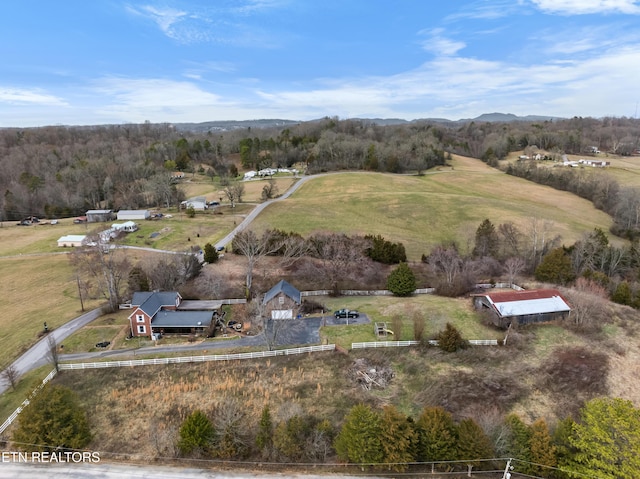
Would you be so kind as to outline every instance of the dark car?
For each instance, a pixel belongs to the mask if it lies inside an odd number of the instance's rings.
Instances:
[[[100,342],[95,345],[98,348],[105,348],[109,346],[110,345],[110,341],[102,341],[104,342]]]
[[[359,312],[355,310],[344,309],[340,309],[340,310],[334,312],[334,316],[337,318],[358,318],[359,316]]]
[[[237,331],[241,331],[242,329],[243,324],[240,322],[232,320],[230,320],[227,325],[229,328]]]

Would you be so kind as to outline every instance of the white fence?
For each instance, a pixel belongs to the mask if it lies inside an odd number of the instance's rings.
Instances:
[[[174,364],[183,363],[194,363],[216,361],[225,361],[251,359],[280,356],[292,355],[324,351],[331,351],[335,350],[335,344],[312,346],[279,350],[263,351],[244,353],[213,355],[190,356],[148,359],[114,361],[81,363],[63,363],[59,365],[59,370],[96,369],[101,368],[124,367]]]
[[[364,342],[352,343],[351,348],[354,349],[378,348],[393,347],[400,347],[415,346],[421,344],[419,341],[374,341],[372,342]],[[495,338],[490,340],[470,340],[468,341],[470,345],[479,346],[496,346],[500,343]],[[427,343],[431,346],[438,346],[438,340],[428,340]]]
[[[22,404],[18,407],[0,427],[0,435],[10,426],[19,414],[30,402],[38,393],[57,373],[56,369],[53,369],[43,380],[41,384],[30,394],[29,398],[25,399]]]

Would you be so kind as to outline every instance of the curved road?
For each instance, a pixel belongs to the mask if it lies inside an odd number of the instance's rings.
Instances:
[[[31,370],[50,362],[48,357],[49,347],[49,337],[53,337],[57,344],[61,343],[72,334],[89,323],[102,315],[101,309],[96,309],[74,319],[54,330],[50,334],[39,341],[16,360],[12,364],[19,377]],[[307,176],[301,178],[295,183],[281,196],[257,205],[246,218],[218,243],[215,247],[223,247],[233,240],[236,234],[243,230],[270,204],[286,199],[292,194],[303,184],[309,180],[326,174]],[[225,341],[224,346],[213,346],[214,343],[201,344],[176,348],[165,347],[161,349],[155,348],[144,348],[139,352],[165,352],[169,350],[210,349],[228,347],[229,343]],[[131,353],[131,349],[126,351],[106,351],[98,353],[82,353],[78,355],[61,355],[60,360],[84,359]],[[264,344],[264,339],[259,337],[243,338],[241,345],[256,345],[261,340]],[[9,386],[9,382],[5,379],[4,374],[0,374],[0,394],[4,393]],[[152,252],[162,252],[180,254],[173,251],[166,251],[149,248]],[[51,253],[55,254],[67,254],[65,253]]]

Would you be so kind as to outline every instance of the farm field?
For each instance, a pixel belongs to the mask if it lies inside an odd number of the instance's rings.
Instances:
[[[306,235],[319,231],[331,231],[352,234],[379,234],[390,240],[404,243],[410,260],[417,260],[440,242],[455,241],[464,249],[473,238],[477,227],[483,219],[488,218],[495,224],[511,221],[525,231],[533,218],[553,220],[555,233],[561,235],[563,241],[569,243],[597,227],[607,230],[612,222],[609,216],[593,207],[591,203],[566,192],[559,191],[507,175],[473,158],[454,157],[451,168],[444,167],[428,171],[423,177],[369,173],[329,174],[308,182],[285,202],[271,205],[256,220],[256,228],[278,228]]]

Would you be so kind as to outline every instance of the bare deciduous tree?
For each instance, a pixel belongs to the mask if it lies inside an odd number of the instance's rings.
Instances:
[[[504,264],[505,273],[507,274],[507,279],[510,284],[514,284],[519,274],[523,272],[526,266],[524,259],[520,257],[511,257],[506,260]]]
[[[47,338],[47,358],[54,367],[57,373],[59,370],[59,354],[58,345],[53,336],[49,335]]]
[[[339,289],[339,283],[342,278],[349,277],[351,270],[359,263],[365,260],[364,252],[365,248],[365,238],[349,237],[345,235],[329,234],[320,234],[314,236],[309,239],[310,249],[311,254],[322,261],[323,266],[322,273],[329,283],[331,289],[336,293]]]
[[[238,253],[246,257],[247,261],[245,280],[245,287],[247,296],[251,294],[251,290],[253,278],[253,273],[256,266],[263,257],[274,253],[280,249],[281,243],[272,241],[271,235],[268,231],[259,237],[253,230],[247,230],[238,233],[233,240],[233,251]]]
[[[19,377],[18,371],[16,367],[11,363],[2,373],[2,377],[9,383],[13,390],[15,390]]]
[[[225,187],[224,192],[229,200],[232,208],[236,207],[235,206],[237,202],[242,202],[242,197],[244,194],[244,185],[239,182],[235,182]]]

